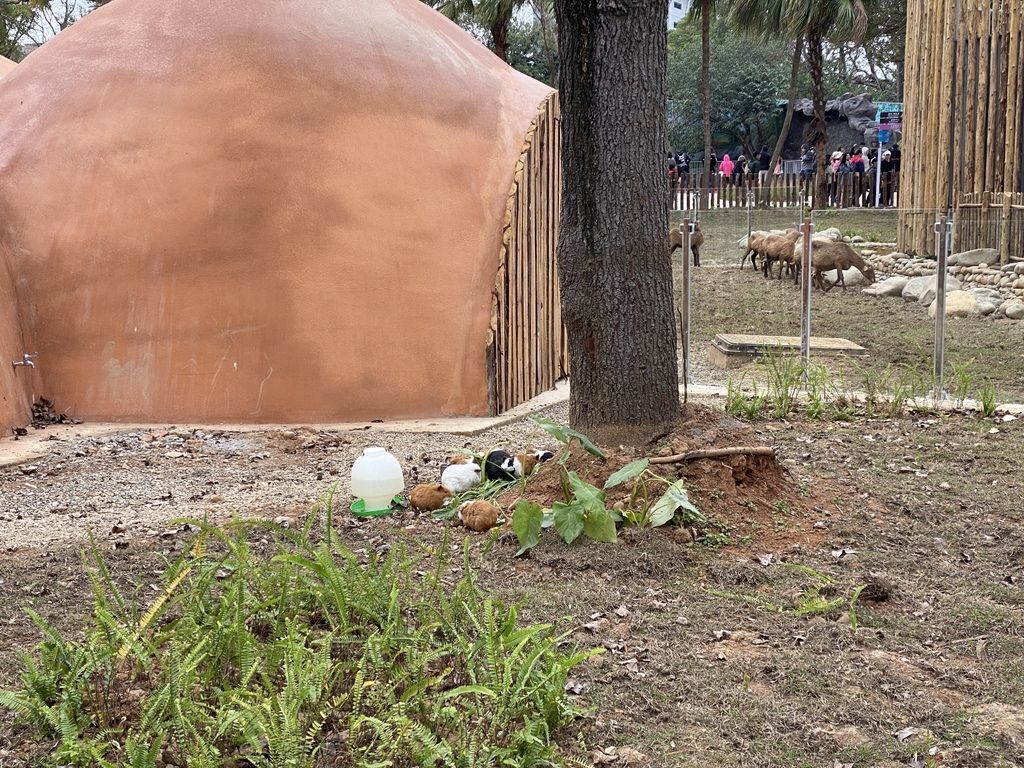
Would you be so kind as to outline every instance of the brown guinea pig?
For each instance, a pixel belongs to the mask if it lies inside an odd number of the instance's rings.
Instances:
[[[458,514],[459,518],[465,527],[480,533],[488,531],[496,526],[501,513],[498,507],[486,500],[467,501],[459,507]]]
[[[445,487],[439,484],[422,484],[415,487],[410,494],[410,503],[413,508],[422,511],[433,512],[442,509],[446,505],[453,495]]]

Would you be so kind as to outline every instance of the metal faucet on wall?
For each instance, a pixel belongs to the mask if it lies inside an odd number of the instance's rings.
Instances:
[[[11,366],[15,368],[20,367],[28,367],[35,368],[36,366],[34,361],[37,356],[38,358],[38,353],[24,353],[22,360],[13,362]]]

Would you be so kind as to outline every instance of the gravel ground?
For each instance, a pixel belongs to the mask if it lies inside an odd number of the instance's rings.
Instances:
[[[318,496],[336,485],[340,494],[347,495],[351,465],[366,446],[383,445],[402,462],[409,484],[439,480],[440,463],[451,453],[465,447],[480,451],[501,445],[516,448],[548,445],[552,440],[527,418],[476,435],[395,433],[383,431],[328,432],[306,427],[240,433],[163,428],[57,441],[45,457],[23,465],[0,468],[0,543],[8,552],[25,549],[52,549],[82,544],[91,532],[115,546],[138,536],[158,536],[174,519],[208,517],[214,521],[235,515],[272,517],[305,513]],[[555,418],[565,419],[564,403],[547,411]]]

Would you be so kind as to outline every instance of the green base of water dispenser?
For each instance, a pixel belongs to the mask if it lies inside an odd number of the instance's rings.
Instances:
[[[371,512],[365,511],[365,499],[357,499],[351,506],[350,509],[353,515],[358,518],[372,518],[390,515],[396,509],[401,508],[402,504],[402,496],[395,496],[392,500],[391,507],[387,509]]]

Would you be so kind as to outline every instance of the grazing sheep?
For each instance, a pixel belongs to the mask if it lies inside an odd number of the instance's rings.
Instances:
[[[761,248],[762,262],[762,270],[765,277],[770,276],[773,262],[779,262],[779,279],[781,279],[784,267],[794,267],[794,246],[800,237],[800,232],[794,229],[788,229],[783,235],[769,236],[763,239]]]
[[[742,270],[748,258],[750,259],[753,269],[757,269],[756,259],[760,254],[764,239],[771,234],[765,231],[754,231],[747,237],[740,240],[740,244],[746,249],[741,261],[740,267]]]
[[[813,281],[814,285],[826,292],[837,284],[841,284],[845,290],[844,270],[854,267],[863,274],[870,284],[874,283],[876,279],[874,270],[857,251],[844,242],[832,242],[812,241],[813,252],[812,261],[814,270],[813,275]],[[824,272],[837,271],[837,279],[835,283],[828,283],[824,278]]]
[[[695,222],[695,230],[691,236],[690,243],[694,266],[700,267],[700,249],[704,243],[704,236],[699,222]],[[670,252],[674,253],[676,249],[681,249],[683,245],[683,237],[681,231],[677,228],[673,228],[670,232],[669,243],[670,241]]]

